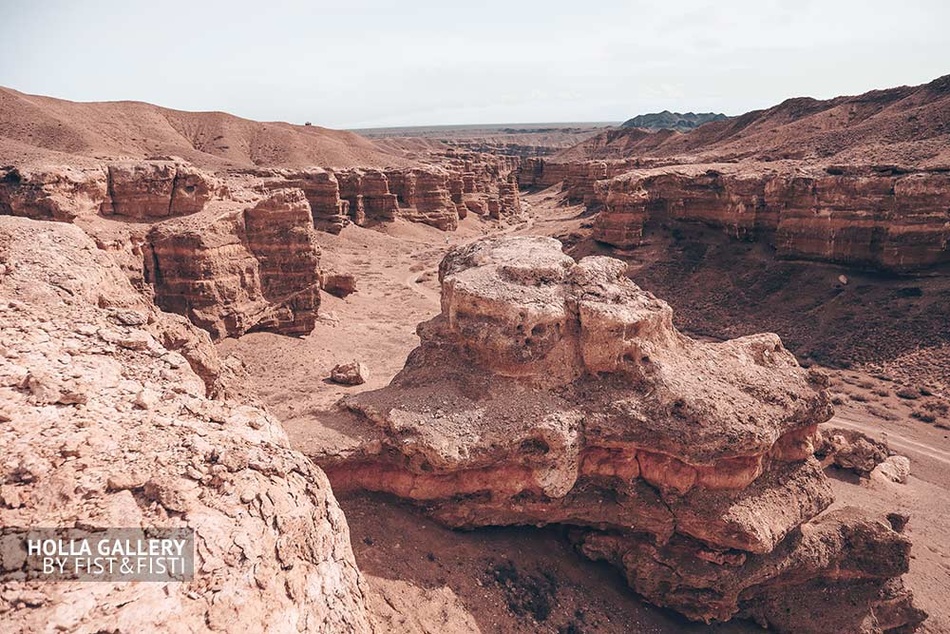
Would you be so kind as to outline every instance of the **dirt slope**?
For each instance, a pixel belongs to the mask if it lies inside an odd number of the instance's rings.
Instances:
[[[139,158],[160,155],[179,156],[199,166],[212,167],[243,166],[268,166],[379,167],[405,165],[407,160],[384,152],[370,141],[354,133],[278,122],[258,122],[219,112],[185,112],[133,101],[81,103],[26,94],[0,86],[0,163],[47,160],[79,162],[75,157],[100,158],[126,157]]]
[[[892,163],[930,167],[950,165],[950,79],[950,74],[920,86],[892,88],[872,91],[856,96],[844,96],[824,101],[805,97],[789,99],[768,109],[751,112],[725,121],[711,122],[685,134],[667,130],[651,133],[637,129],[607,131],[558,154],[555,159],[564,161],[635,157],[675,157],[693,160],[727,160],[749,158],[764,160],[793,159],[819,159],[830,162],[857,163]]]

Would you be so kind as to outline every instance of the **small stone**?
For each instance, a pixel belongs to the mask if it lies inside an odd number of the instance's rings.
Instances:
[[[121,336],[116,343],[120,346],[127,349],[139,351],[148,349],[152,340],[151,336],[144,332],[135,331],[126,335]]]
[[[900,533],[902,533],[910,519],[910,516],[906,514],[895,512],[887,514],[886,518],[894,531]]]
[[[143,487],[147,478],[146,474],[133,471],[131,472],[122,472],[110,475],[107,481],[107,487],[109,491],[118,491],[136,489]]]
[[[76,440],[70,439],[63,443],[60,448],[60,455],[64,457],[80,457],[80,451],[79,444]]]
[[[160,395],[156,392],[148,388],[144,388],[137,393],[134,402],[135,407],[145,410],[149,410],[155,407],[158,403],[160,399]]]
[[[130,326],[139,326],[147,323],[147,317],[143,314],[137,311],[131,310],[119,310],[113,315],[116,321],[123,325]]]
[[[369,376],[368,368],[362,362],[354,361],[350,363],[337,365],[331,370],[330,380],[336,383],[346,385],[359,385],[365,383]]]
[[[61,396],[62,383],[54,377],[43,373],[30,372],[26,379],[26,386],[33,398],[34,402],[40,405],[46,405],[58,402]]]
[[[902,484],[906,483],[907,479],[910,474],[911,466],[910,459],[904,456],[896,455],[887,458],[874,469],[871,476],[882,478],[889,481]]]
[[[0,485],[0,502],[6,507],[12,509],[18,509],[22,504],[22,499],[20,493],[17,488],[11,485]]]

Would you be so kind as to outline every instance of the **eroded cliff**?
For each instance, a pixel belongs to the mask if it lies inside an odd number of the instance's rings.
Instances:
[[[673,222],[693,222],[718,227],[737,238],[762,241],[775,249],[778,258],[809,259],[898,272],[915,272],[950,262],[950,217],[948,213],[950,172],[905,172],[888,168],[777,169],[727,165],[692,165],[632,172],[597,185],[605,208],[595,220],[593,238],[624,249],[640,245],[645,224],[668,225]]]
[[[576,262],[561,252],[559,242],[545,238],[486,239],[450,252],[440,266],[442,313],[418,328],[422,342],[389,387],[344,399],[331,426],[351,431],[349,443],[315,455],[336,488],[385,491],[413,501],[442,522],[455,527],[556,523],[574,526],[573,538],[587,556],[609,560],[624,571],[632,587],[653,603],[671,607],[693,619],[709,621],[745,616],[780,631],[815,631],[815,619],[833,620],[843,631],[870,632],[917,624],[922,618],[899,580],[908,567],[910,542],[883,520],[852,510],[822,514],[832,502],[831,490],[813,454],[818,424],[832,416],[822,373],[802,370],[775,335],[757,335],[715,344],[701,343],[675,330],[669,306],[627,280],[623,262],[596,256]],[[846,588],[854,609],[838,610],[822,599]],[[808,598],[808,608],[788,612],[790,597]]]

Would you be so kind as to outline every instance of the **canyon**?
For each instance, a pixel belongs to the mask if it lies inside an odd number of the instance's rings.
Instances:
[[[950,80],[822,101],[802,99],[683,131],[580,125],[378,131],[365,137],[316,127],[251,121],[220,113],[187,113],[134,102],[79,104],[0,88],[0,417],[5,453],[0,508],[3,526],[188,525],[198,535],[195,579],[181,584],[47,584],[31,579],[16,553],[3,552],[0,615],[19,630],[158,627],[172,618],[177,629],[364,632],[617,631],[942,632],[950,628],[944,531],[950,353],[950,201]]]

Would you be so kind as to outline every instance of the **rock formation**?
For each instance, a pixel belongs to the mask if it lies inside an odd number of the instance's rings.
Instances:
[[[699,222],[720,228],[737,237],[763,240],[775,247],[777,257],[827,261],[900,272],[910,272],[950,262],[950,226],[946,214],[950,176],[943,172],[898,173],[830,168],[821,173],[799,170],[791,173],[772,170],[755,171],[727,166],[692,165],[631,172],[608,182],[604,210],[595,221],[594,238],[625,249],[639,245],[645,223]]]
[[[266,187],[271,190],[293,188],[302,190],[311,208],[313,226],[318,230],[334,234],[338,234],[348,222],[349,201],[341,199],[339,182],[333,173],[323,169],[314,168],[289,172],[279,172],[279,178],[267,181]]]
[[[165,310],[185,315],[196,325],[208,331],[215,338],[238,336],[252,330],[265,330],[295,335],[307,334],[313,329],[319,304],[319,248],[314,240],[311,211],[303,192],[298,189],[282,189],[250,208],[218,214],[208,213],[156,224],[147,235],[145,270],[147,280],[154,288],[156,303]]]
[[[7,631],[183,631],[366,632],[369,628],[365,605],[366,586],[354,563],[346,522],[321,471],[290,447],[280,426],[266,411],[251,403],[206,398],[205,384],[184,357],[166,344],[168,332],[184,328],[183,338],[201,341],[202,335],[176,317],[162,313],[135,290],[103,251],[76,226],[2,216],[0,224],[0,437],[3,448],[0,484],[0,524],[4,531],[37,526],[84,527],[193,527],[196,532],[196,577],[184,583],[143,583],[22,581],[16,562],[6,558],[0,577],[0,616]]]
[[[390,192],[388,180],[386,174],[379,170],[353,170],[335,173],[340,184],[341,197],[349,202],[349,214],[352,221],[359,226],[363,226],[368,223],[388,222],[395,219],[398,209],[397,196]]]
[[[102,168],[88,169],[69,167],[25,168],[6,167],[0,170],[0,215],[10,215],[49,220],[69,222],[79,216],[97,214],[108,195],[107,174]]]
[[[638,115],[624,122],[620,127],[625,128],[641,128],[651,130],[671,129],[681,132],[685,132],[712,121],[722,121],[728,119],[726,115],[712,112],[702,113],[675,113],[665,110],[661,112]]]
[[[443,230],[456,230],[459,220],[458,210],[449,190],[449,177],[443,170],[432,170],[412,169],[393,171],[388,174],[393,190],[399,201],[399,215],[407,220],[430,225]]]
[[[219,187],[210,176],[183,162],[168,160],[143,161],[108,163],[96,168],[64,167],[44,167],[4,168],[0,173],[0,214],[70,222],[78,217],[98,214],[120,216],[137,220],[157,219],[200,212],[216,193]]]
[[[127,163],[113,163],[108,165],[108,182],[109,198],[103,209],[104,214],[112,214],[140,220],[187,215],[201,211],[211,197],[213,186],[207,176],[188,164],[163,161],[146,161]]]
[[[419,327],[421,342],[389,387],[344,398],[334,429],[351,428],[352,444],[316,457],[336,488],[385,491],[416,502],[436,518],[453,527],[557,523],[573,526],[573,538],[584,553],[622,568],[633,588],[652,602],[704,622],[746,616],[779,631],[815,631],[815,622],[834,623],[838,632],[874,632],[918,623],[922,618],[899,580],[908,567],[910,542],[887,523],[851,510],[821,514],[832,502],[832,492],[813,453],[818,425],[832,415],[823,374],[802,370],[775,335],[764,334],[713,344],[692,340],[673,328],[671,307],[631,283],[620,260],[593,256],[575,263],[552,238],[485,239],[451,252],[441,263],[442,313]],[[828,603],[844,586],[855,602],[846,611]],[[808,608],[787,608],[805,599]]]
[[[564,181],[570,175],[571,163],[560,163],[543,158],[529,158],[524,161],[518,173],[518,183],[521,188],[534,188],[543,189]]]

